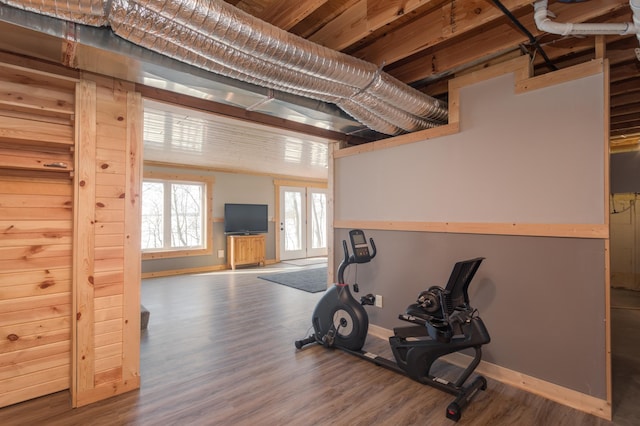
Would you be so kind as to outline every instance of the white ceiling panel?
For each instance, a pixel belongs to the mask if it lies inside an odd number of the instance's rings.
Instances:
[[[144,103],[144,159],[150,161],[258,173],[312,179],[327,179],[328,145],[331,140],[235,119],[146,99]]]

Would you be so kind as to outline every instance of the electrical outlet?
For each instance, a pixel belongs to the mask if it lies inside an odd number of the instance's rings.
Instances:
[[[375,306],[381,308],[383,307],[383,303],[382,296],[380,295],[376,295],[375,298]]]
[[[224,258],[225,254],[225,253],[223,249],[219,250],[218,251],[218,258]]]

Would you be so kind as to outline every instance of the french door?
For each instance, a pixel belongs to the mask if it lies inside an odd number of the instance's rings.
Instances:
[[[286,260],[327,255],[327,189],[308,187],[296,187],[280,186],[280,215],[279,219],[280,233],[280,260]]]

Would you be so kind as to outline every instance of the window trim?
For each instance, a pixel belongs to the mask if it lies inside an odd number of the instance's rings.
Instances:
[[[213,176],[198,175],[175,173],[167,173],[148,170],[144,170],[142,181],[149,180],[191,183],[205,183],[205,201],[206,203],[204,223],[205,229],[204,236],[205,234],[205,247],[201,249],[147,249],[142,251],[142,260],[173,258],[178,257],[210,255],[213,254],[213,188],[215,180]]]

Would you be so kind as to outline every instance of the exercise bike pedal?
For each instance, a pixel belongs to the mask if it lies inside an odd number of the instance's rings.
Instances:
[[[302,349],[302,347],[308,344],[316,342],[316,340],[315,335],[311,335],[307,337],[307,338],[295,341],[295,347],[298,349]]]
[[[331,331],[330,332],[323,336],[322,339],[322,343],[325,348],[331,348],[334,346],[335,338],[335,333]]]

